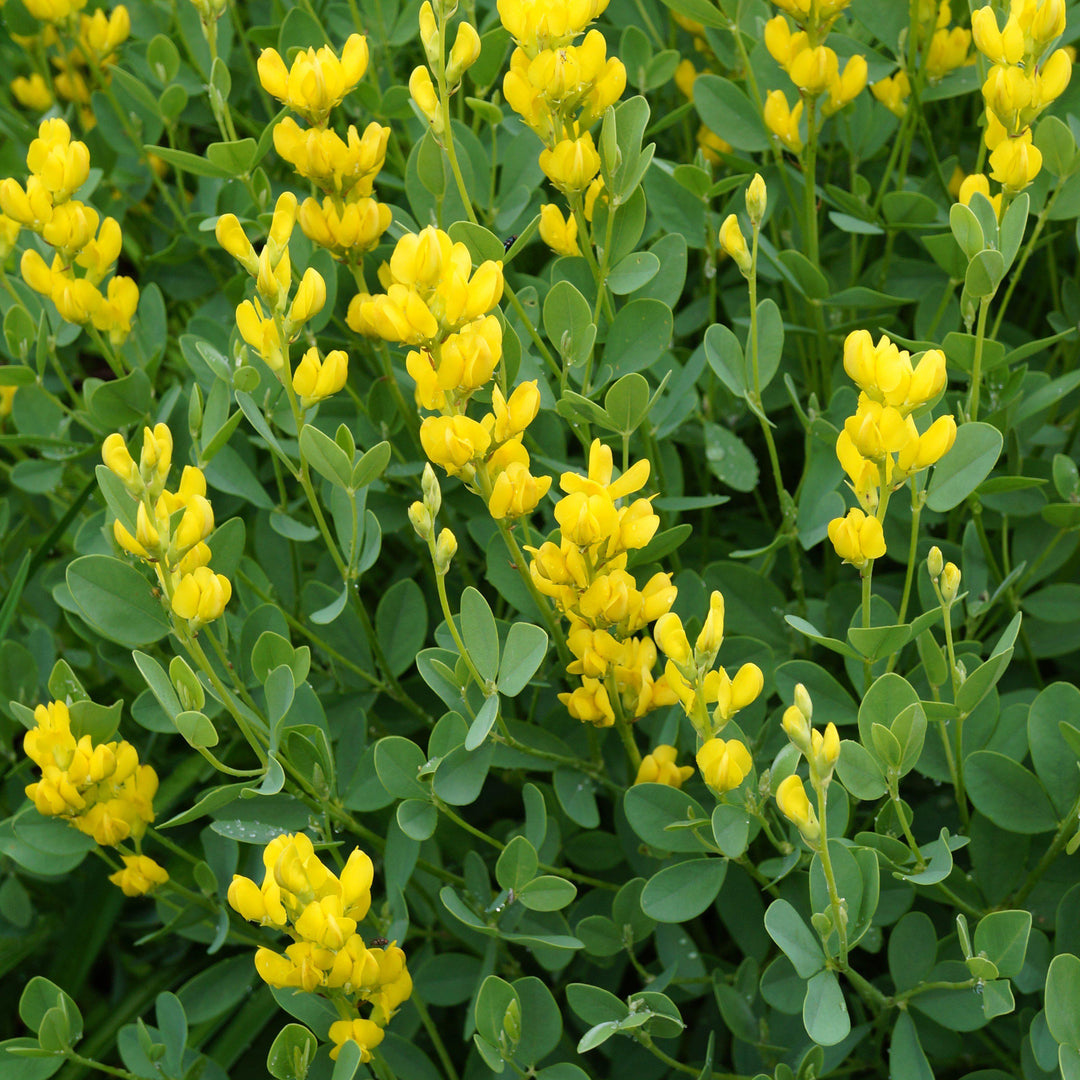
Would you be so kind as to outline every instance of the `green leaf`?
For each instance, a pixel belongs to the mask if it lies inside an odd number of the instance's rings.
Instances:
[[[673,11],[701,24],[706,27],[723,28],[728,27],[728,22],[719,7],[708,0],[663,0],[664,4]]]
[[[352,471],[352,461],[333,439],[311,424],[307,424],[302,429],[299,442],[301,451],[308,464],[320,475],[334,485],[347,489],[351,489]]]
[[[596,328],[592,321],[592,313],[588,302],[576,287],[567,280],[555,282],[545,299],[543,307],[543,322],[546,335],[567,363],[572,366],[583,364],[590,354],[596,335]]]
[[[615,295],[623,295],[633,292],[642,287],[654,278],[660,269],[660,261],[654,253],[643,251],[636,251],[622,258],[610,272],[607,279],[608,286]]]
[[[630,826],[640,839],[659,851],[701,854],[704,850],[704,844],[689,829],[668,829],[668,826],[691,820],[707,822],[708,816],[700,804],[690,796],[678,789],[662,784],[643,783],[629,787],[624,798],[623,808]]]
[[[846,1038],[852,1028],[843,992],[835,973],[831,971],[820,971],[808,981],[803,1008],[803,1022],[807,1032],[817,1045],[832,1046]]]
[[[58,986],[42,976],[33,976],[26,984],[19,999],[18,1008],[19,1017],[30,1031],[38,1032],[47,1013],[54,1008],[60,1008],[67,1016],[74,1042],[81,1038],[83,1027],[81,1014],[74,1000]]]
[[[350,485],[354,490],[358,490],[369,485],[381,476],[389,463],[391,456],[391,446],[389,442],[382,441],[366,451],[356,463],[352,471]]]
[[[1065,953],[1054,957],[1049,966],[1045,989],[1045,1006],[1046,1022],[1051,1034],[1058,1042],[1080,1052],[1080,979],[1080,959],[1071,954]]]
[[[88,555],[76,559],[68,566],[65,577],[72,596],[86,622],[104,637],[128,648],[137,648],[157,642],[169,632],[169,622],[160,601],[153,596],[148,582],[137,570],[116,558],[100,555]]]
[[[226,179],[231,178],[233,174],[227,169],[199,155],[185,151],[155,144],[150,144],[143,147],[145,152],[154,154],[176,168],[195,175],[220,179]]]
[[[610,367],[613,377],[620,377],[630,372],[639,372],[650,368],[661,356],[670,344],[673,326],[672,310],[660,300],[649,298],[633,299],[620,309],[609,329],[603,355],[605,367]]]
[[[395,815],[398,825],[406,836],[417,841],[425,841],[434,834],[438,823],[438,809],[431,803],[421,799],[406,799],[398,804]]]
[[[825,955],[817,938],[788,901],[780,899],[772,901],[765,914],[765,927],[770,936],[791,962],[800,978],[809,979],[821,971],[825,964]]]
[[[1008,910],[991,912],[982,918],[976,926],[974,938],[974,950],[976,954],[983,955],[997,967],[998,974],[1005,979],[1017,976],[1023,967],[1032,923],[1032,916],[1030,911]]]
[[[909,1013],[905,1010],[899,1012],[893,1030],[889,1048],[889,1076],[902,1077],[906,1080],[934,1080],[934,1074],[919,1039],[916,1027]]]
[[[746,492],[754,490],[759,481],[759,469],[753,454],[741,438],[728,429],[708,420],[704,425],[705,455],[710,472],[723,483],[737,491]]]
[[[1042,690],[1031,705],[1028,715],[1027,733],[1032,761],[1037,776],[1045,786],[1058,814],[1064,817],[1080,793],[1080,776],[1075,755],[1061,732],[1060,722],[1063,717],[1080,718],[1080,691],[1071,683],[1057,682]]]
[[[756,152],[767,151],[770,146],[769,137],[760,114],[743,91],[734,82],[717,75],[705,74],[698,77],[693,83],[693,102],[702,121],[712,132],[721,133],[726,141],[737,150]]]
[[[887,783],[882,769],[869,752],[862,744],[851,740],[843,740],[837,767],[838,778],[848,792],[861,800],[875,800],[883,796],[887,790]]]
[[[191,710],[178,713],[173,719],[177,730],[189,745],[196,749],[216,746],[219,741],[219,736],[211,720],[203,713]]]
[[[552,911],[559,910],[567,906],[575,899],[577,891],[575,886],[569,881],[554,875],[543,875],[534,878],[523,887],[517,895],[521,903],[531,911]]]
[[[715,900],[726,876],[727,861],[716,857],[686,860],[664,868],[650,878],[641,894],[641,906],[646,915],[658,922],[673,923],[688,921],[703,913]]]
[[[987,423],[969,422],[959,427],[954,445],[935,467],[927,492],[927,507],[937,512],[945,512],[958,505],[989,475],[1000,455],[1003,443],[1002,433]]]
[[[426,787],[416,778],[425,760],[422,750],[413,742],[400,736],[390,736],[379,740],[375,747],[374,760],[376,772],[381,783],[388,793],[398,798],[427,798]]]
[[[496,864],[495,875],[500,887],[518,892],[535,877],[539,863],[538,855],[529,840],[520,835],[513,838],[502,851]]]
[[[396,676],[400,676],[412,666],[418,653],[422,649],[427,635],[428,613],[422,590],[412,578],[405,578],[388,588],[380,600],[376,612],[376,633],[391,672]]]
[[[986,248],[985,239],[979,220],[969,206],[960,202],[952,203],[949,216],[951,230],[957,242],[969,260],[973,258]]]
[[[648,381],[638,373],[632,372],[622,377],[609,389],[605,397],[604,406],[606,412],[616,426],[616,430],[621,434],[628,436],[635,431],[647,414],[650,402],[650,393]]]
[[[461,633],[467,651],[482,678],[489,682],[495,680],[499,666],[499,649],[498,632],[494,617],[486,600],[478,590],[470,586],[464,590],[461,599]]]
[[[889,936],[888,949],[888,960],[889,970],[898,992],[909,990],[928,978],[936,962],[937,946],[937,936],[932,921],[924,912],[908,912],[895,926]]]
[[[978,751],[968,756],[965,763],[965,777],[969,794],[975,807],[999,827],[1015,833],[1033,834],[1053,830],[1058,825],[1058,817],[1043,787],[1034,774],[1012,759],[994,751]]]
[[[526,687],[545,657],[548,646],[548,635],[543,629],[530,623],[519,622],[511,624],[503,647],[497,682],[498,691],[502,696],[515,697]]]
[[[473,751],[479,748],[484,742],[498,718],[499,704],[499,698],[496,693],[486,698],[470,726],[464,745],[466,751]]]
[[[747,812],[741,807],[729,804],[720,804],[714,809],[711,820],[711,825],[714,841],[727,858],[738,859],[745,851],[749,840],[750,818]]]

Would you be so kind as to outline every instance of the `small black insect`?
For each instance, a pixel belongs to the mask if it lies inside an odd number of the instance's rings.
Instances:
[[[382,937],[376,937],[370,941],[370,947],[375,948],[383,948],[387,947],[389,943],[387,939]]]
[[[508,252],[518,238],[516,234],[509,237],[503,241],[504,252]]]

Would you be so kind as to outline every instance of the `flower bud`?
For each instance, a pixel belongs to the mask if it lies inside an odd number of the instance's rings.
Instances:
[[[807,842],[813,844],[819,839],[821,832],[820,825],[815,812],[807,797],[802,779],[795,773],[781,781],[776,793],[776,801],[781,811],[791,822],[797,826]]]
[[[419,24],[420,36],[430,68],[437,69],[442,59],[439,44],[438,24],[430,0],[424,0],[419,12]]]
[[[941,575],[943,568],[943,557],[940,548],[936,546],[932,546],[928,554],[926,563],[928,572],[931,578],[936,580]]]
[[[428,541],[431,536],[433,525],[432,516],[424,503],[417,500],[410,504],[408,511],[409,520],[420,539]]]
[[[445,575],[448,571],[451,562],[458,549],[458,544],[454,533],[448,528],[443,528],[440,533],[436,542],[434,560],[436,572],[441,575]]]
[[[812,766],[819,778],[826,782],[830,777],[840,754],[840,742],[838,732],[834,724],[830,722],[826,727],[824,733],[813,731],[811,738],[811,750],[808,756],[811,761]]]
[[[950,562],[945,564],[941,574],[940,587],[944,601],[948,606],[954,601],[959,589],[961,578],[961,572],[954,563]]]
[[[433,127],[437,135],[441,133],[442,121],[438,97],[429,72],[425,66],[417,66],[410,76],[408,85],[411,96],[421,113]]]
[[[723,641],[725,608],[723,594],[715,589],[710,595],[710,609],[695,643],[695,659],[706,666],[711,666]]]
[[[102,443],[102,459],[107,468],[123,482],[128,491],[135,495],[140,495],[143,487],[138,467],[129,452],[122,436],[118,433],[111,433]]]
[[[745,196],[747,212],[753,225],[758,225],[764,216],[767,206],[767,190],[763,177],[757,172],[748,187]]]
[[[432,518],[437,516],[441,507],[441,488],[436,474],[430,462],[426,462],[423,473],[422,480],[423,502]]]
[[[752,259],[745,239],[735,214],[730,214],[725,220],[720,230],[719,239],[722,250],[734,260],[743,274],[748,275],[752,268]]]

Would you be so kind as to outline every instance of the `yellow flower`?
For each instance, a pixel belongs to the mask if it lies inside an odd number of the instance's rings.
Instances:
[[[157,886],[165,883],[169,878],[167,871],[152,859],[144,855],[122,855],[124,868],[108,876],[109,880],[120,888],[126,896],[133,897],[147,894]]]
[[[802,93],[812,97],[822,94],[835,82],[839,79],[838,57],[830,47],[820,45],[813,48],[805,48],[792,59],[788,68],[789,77]]]
[[[878,80],[871,85],[871,91],[874,97],[888,108],[895,115],[902,118],[907,113],[907,102],[911,90],[909,78],[904,70],[900,69],[891,76]]]
[[[803,143],[799,130],[799,125],[803,110],[803,100],[799,100],[794,108],[790,108],[785,93],[781,90],[774,90],[768,94],[764,107],[764,118],[768,128],[791,153],[798,154],[802,151]]]
[[[571,256],[580,254],[576,240],[577,232],[577,222],[572,214],[564,218],[558,207],[553,204],[547,204],[541,207],[539,230],[541,239],[557,254]]]
[[[694,770],[693,766],[676,766],[677,752],[675,747],[665,744],[661,744],[643,758],[633,784],[650,783],[657,783],[678,788],[693,775]]]
[[[453,46],[451,48],[446,69],[447,85],[452,89],[459,84],[462,76],[479,58],[481,50],[481,42],[476,28],[466,21],[462,21],[459,25]]]
[[[707,740],[698,751],[696,759],[700,770],[707,784],[717,793],[724,793],[738,788],[753,768],[753,762],[750,754],[745,745],[737,739],[725,740],[717,738]]]
[[[330,1025],[329,1036],[334,1045],[329,1055],[332,1060],[337,1060],[341,1050],[346,1042],[351,1041],[357,1044],[361,1051],[360,1062],[365,1063],[371,1060],[371,1049],[379,1045],[384,1037],[384,1030],[369,1019],[356,1018],[351,1020],[339,1020]]]
[[[881,523],[875,517],[865,515],[862,510],[854,508],[849,510],[846,516],[833,519],[828,525],[828,535],[838,556],[844,561],[861,569],[870,561],[884,556],[886,549]]]
[[[653,638],[657,645],[676,666],[686,668],[690,665],[693,654],[680,618],[674,612],[669,612],[657,618],[653,631]]]
[[[468,466],[482,458],[490,444],[490,437],[487,431],[480,423],[465,416],[453,416],[427,417],[421,425],[420,436],[423,449],[431,462],[444,468],[449,475],[456,475]]]
[[[815,843],[820,836],[821,828],[816,814],[807,797],[802,779],[795,773],[781,781],[776,793],[776,801],[781,811],[791,822],[797,826],[808,843]]]
[[[600,169],[600,159],[590,133],[587,132],[575,139],[563,139],[552,148],[543,150],[539,158],[541,168],[554,185],[567,194],[582,191],[587,188]]]
[[[11,82],[11,92],[20,105],[38,112],[45,112],[53,105],[53,98],[45,81],[40,73],[35,72],[28,77],[24,76],[18,76]]]
[[[408,84],[411,97],[423,116],[434,128],[437,135],[442,133],[442,119],[437,92],[431,78],[428,68],[420,64],[413,71],[409,79]]]
[[[719,234],[719,239],[722,250],[735,261],[741,272],[745,275],[750,273],[752,266],[752,259],[745,239],[735,214],[729,214],[722,224]]]
[[[320,359],[317,347],[313,347],[307,350],[293,373],[292,380],[293,389],[300,398],[302,407],[306,408],[340,391],[346,385],[348,370],[348,356],[343,350],[333,350]]]
[[[357,85],[367,70],[369,55],[366,37],[352,33],[343,46],[340,59],[329,46],[302,51],[294,58],[291,68],[287,68],[280,55],[272,48],[264,49],[258,60],[258,73],[264,89],[294,111],[304,116],[315,126],[322,126],[331,110]]]
[[[177,617],[187,621],[190,629],[195,630],[221,616],[231,597],[231,583],[224,575],[214,573],[208,566],[200,566],[190,573],[184,575],[173,593],[172,610]]]

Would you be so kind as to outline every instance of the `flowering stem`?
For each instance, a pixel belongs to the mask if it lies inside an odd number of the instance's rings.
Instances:
[[[807,141],[804,153],[803,165],[804,171],[804,224],[807,256],[816,267],[819,263],[819,250],[816,196],[816,162],[818,135],[817,122],[817,97],[810,97],[807,101],[808,107],[806,111],[808,127]]]
[[[594,252],[591,237],[591,227],[585,217],[581,192],[575,192],[567,197],[578,228],[578,235],[581,240],[579,246],[589,266],[597,287],[597,311],[602,307],[609,321],[614,319],[614,311],[610,298],[607,293],[605,279]],[[613,200],[608,203],[608,220],[611,221],[615,212]]]
[[[976,338],[972,368],[969,399],[967,412],[969,421],[976,421],[978,416],[982,359],[987,317],[991,297],[984,297],[980,303],[976,332]]]
[[[843,907],[843,900],[839,895],[828,845],[826,806],[826,797],[827,787],[826,783],[814,783],[818,805],[818,815],[821,825],[821,836],[819,841],[818,852],[821,861],[829,895],[833,921],[838,937],[838,962],[846,969],[848,952],[846,917]]]
[[[917,556],[920,520],[924,498],[918,487],[918,479],[917,474],[912,480],[911,498],[912,520],[908,559],[900,609],[898,616],[898,623],[904,623],[910,598],[911,589]],[[888,670],[892,670],[897,653],[890,657]]]
[[[480,675],[465,646],[453,617],[449,602],[445,584],[445,572],[440,572],[436,561],[435,544],[435,538],[433,532],[428,537],[428,547],[433,563],[436,567],[435,576],[440,603],[445,620],[454,642],[465,663],[470,676],[486,697],[488,693],[488,686],[486,682]]]

